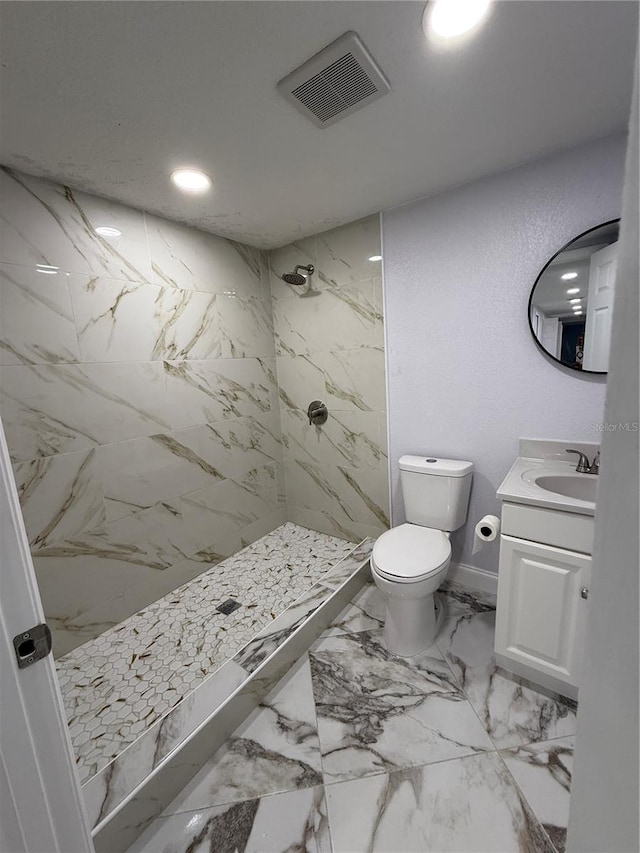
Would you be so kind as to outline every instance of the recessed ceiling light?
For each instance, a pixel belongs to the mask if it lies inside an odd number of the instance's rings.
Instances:
[[[380,261],[382,260],[382,256],[380,255],[373,255],[368,258],[369,261],[374,262]]]
[[[434,34],[442,38],[454,38],[470,30],[479,24],[488,12],[491,0],[431,0],[427,5],[424,11],[422,25],[426,35]]]
[[[118,229],[114,227],[110,226],[99,226],[95,228],[95,232],[101,236],[108,237],[117,237],[121,236],[122,232]]]
[[[576,309],[578,310],[574,310],[574,315],[580,315],[583,313],[582,309]]]
[[[575,294],[580,292],[580,288],[578,287],[573,287],[575,288],[571,288],[566,291],[567,295],[570,295]]]
[[[53,275],[57,274],[59,270],[57,266],[38,264],[37,263],[36,268],[37,272],[44,274]]]
[[[187,192],[198,193],[208,190],[211,186],[212,182],[208,175],[198,170],[190,169],[179,169],[172,172],[170,176],[172,182],[180,189]]]
[[[562,280],[571,280],[577,278],[578,274],[577,272],[573,271],[563,274],[561,277]]]
[[[569,300],[570,303],[574,305],[578,304],[583,300],[580,298],[573,298]]]

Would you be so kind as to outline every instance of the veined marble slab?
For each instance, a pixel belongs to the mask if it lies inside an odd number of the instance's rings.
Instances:
[[[438,636],[437,643],[454,673],[463,691],[473,706],[496,747],[507,747],[576,734],[576,703],[558,695],[538,689],[524,679],[518,678],[497,667],[493,652],[493,644],[495,629],[495,609],[481,602],[462,601],[454,596],[445,595],[445,620]]]
[[[404,853],[421,853],[425,851],[456,851],[460,853],[477,853],[481,851],[535,851],[539,853],[554,853],[552,845],[497,754],[487,754],[467,757],[327,786],[328,810],[334,853],[392,853],[400,850]]]
[[[0,289],[2,304],[0,315],[0,365],[77,362],[81,360],[67,280],[64,274],[55,272],[51,275],[39,273],[36,267],[25,267],[0,263]]]

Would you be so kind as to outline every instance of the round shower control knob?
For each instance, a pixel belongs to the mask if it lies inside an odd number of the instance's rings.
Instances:
[[[581,590],[581,596],[584,600],[588,599],[589,592],[588,588],[584,587]]]

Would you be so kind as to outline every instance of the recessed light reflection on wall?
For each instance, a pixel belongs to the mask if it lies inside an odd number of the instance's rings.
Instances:
[[[571,271],[566,273],[561,276],[561,279],[565,281],[570,280],[577,278],[578,274],[578,273],[574,271]]]
[[[199,193],[208,190],[212,184],[210,177],[200,170],[192,169],[177,169],[171,173],[170,178],[174,185],[185,192],[194,193]]]
[[[423,14],[422,25],[425,33],[428,37],[434,35],[440,39],[448,39],[455,38],[476,28],[486,16],[492,0],[429,0]]]
[[[43,274],[52,275],[56,275],[60,269],[57,266],[38,264],[36,266],[36,271]]]
[[[99,226],[95,228],[95,232],[101,236],[114,238],[122,235],[122,232],[118,229],[114,227],[110,226]]]
[[[368,260],[372,262],[377,262],[382,260],[382,256],[380,255],[373,255],[369,257]]]

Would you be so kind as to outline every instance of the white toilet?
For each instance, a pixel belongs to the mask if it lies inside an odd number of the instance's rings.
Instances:
[[[371,559],[373,580],[385,598],[386,609],[384,635],[386,647],[393,654],[404,657],[415,655],[432,645],[436,636],[442,611],[434,595],[445,577],[451,558],[450,532],[462,526],[466,521],[473,470],[472,462],[405,455],[399,461],[401,483],[407,522],[384,533],[375,542]]]

